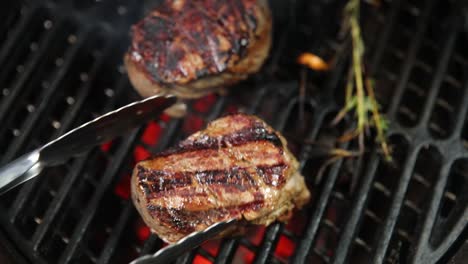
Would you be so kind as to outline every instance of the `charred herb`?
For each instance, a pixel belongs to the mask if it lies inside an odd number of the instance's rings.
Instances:
[[[375,97],[374,87],[373,82],[369,76],[366,76],[364,64],[364,56],[365,48],[361,33],[359,21],[361,4],[361,0],[349,0],[344,9],[344,20],[343,27],[344,31],[350,34],[352,50],[351,57],[351,63],[347,78],[347,82],[345,88],[345,105],[333,121],[334,125],[339,122],[349,113],[354,113],[357,120],[356,128],[344,134],[340,139],[342,141],[347,141],[358,137],[360,152],[365,150],[364,139],[367,130],[371,127],[375,128],[376,132],[376,141],[380,146],[386,160],[391,161],[391,151],[387,142],[386,133],[388,126],[388,121],[380,112],[380,106]]]

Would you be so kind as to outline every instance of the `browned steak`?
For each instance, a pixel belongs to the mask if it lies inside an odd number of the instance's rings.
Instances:
[[[145,97],[161,93],[170,93],[182,98],[197,98],[217,89],[244,79],[250,74],[258,71],[268,54],[271,40],[271,19],[267,0],[166,0],[132,28],[132,43],[125,57],[125,62],[130,79],[133,85],[141,95]]]
[[[239,114],[227,116],[211,122],[206,129],[198,132],[181,142],[177,146],[159,154],[151,159],[138,163],[132,175],[132,198],[139,212],[148,226],[165,241],[172,243],[195,231],[200,231],[217,222],[233,218],[244,219],[253,224],[267,225],[275,220],[286,221],[290,218],[293,208],[301,208],[309,199],[310,195],[303,178],[298,171],[298,162],[287,148],[285,139],[276,131],[254,116]]]

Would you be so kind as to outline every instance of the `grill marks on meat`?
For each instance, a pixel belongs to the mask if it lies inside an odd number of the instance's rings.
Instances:
[[[211,137],[207,135],[202,135],[201,137],[191,138],[181,142],[174,148],[161,153],[157,156],[164,156],[181,153],[205,149],[216,149],[234,146],[239,146],[250,142],[261,141],[269,142],[280,148],[282,144],[280,138],[274,132],[268,132],[261,122],[253,122],[250,127],[246,127],[240,130],[227,135],[223,135],[216,137]],[[282,152],[282,149],[278,150]]]
[[[271,20],[269,8],[266,0],[165,0],[144,18],[132,27],[132,43],[125,57],[125,61],[131,82],[143,96],[149,96],[158,93],[172,93],[183,98],[195,98],[219,88],[220,85],[227,85],[246,78],[248,74],[256,72],[260,67],[267,56],[271,43]]]
[[[203,77],[209,74],[216,74],[226,70],[229,64],[236,63],[241,57],[245,56],[246,48],[250,38],[250,32],[255,31],[257,25],[254,7],[256,0],[175,0],[168,0],[133,27],[134,40],[130,49],[130,54],[140,63],[140,67],[144,67],[154,81],[164,83],[179,82],[184,83],[197,78]]]
[[[276,187],[280,187],[284,185],[285,181],[286,182],[284,177],[283,176],[284,172],[287,167],[287,165],[283,164],[276,164],[278,165],[268,166],[257,166],[257,172],[262,178],[264,182],[268,185]]]
[[[227,170],[211,170],[191,172],[176,172],[168,173],[158,170],[150,170],[139,166],[137,167],[139,180],[147,196],[153,198],[164,192],[192,184],[192,179],[196,180],[197,183],[201,185],[208,185],[219,184],[226,187],[231,186],[243,191],[250,187],[255,187],[256,183],[246,168],[235,168]]]
[[[217,222],[234,218],[245,219],[255,224],[268,224],[277,219],[287,221],[294,206],[301,207],[310,197],[302,177],[298,172],[298,163],[287,149],[285,139],[257,117],[240,114],[236,114],[219,119],[209,124],[207,129],[194,134],[173,148],[137,165],[132,178],[132,196],[136,206],[146,223],[163,239],[169,242],[174,242],[194,231],[200,231]]]

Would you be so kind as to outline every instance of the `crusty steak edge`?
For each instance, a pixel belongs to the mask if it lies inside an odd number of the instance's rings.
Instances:
[[[131,183],[133,201],[144,221],[160,238],[169,243],[173,243],[192,232],[203,230],[215,223],[233,218],[242,219],[252,224],[268,225],[277,220],[285,222],[290,219],[294,208],[301,208],[309,201],[310,195],[303,177],[299,172],[299,164],[287,148],[287,142],[281,135],[256,117],[242,114],[237,114],[224,117],[211,122],[206,129],[194,134],[174,147],[157,155],[151,159],[138,163],[133,173]]]
[[[208,23],[218,23],[208,16],[204,18],[208,33],[212,39],[218,39],[227,36],[235,36],[227,41],[231,46],[239,45],[233,42],[240,42],[244,39],[249,39],[245,51],[240,49],[227,57],[224,66],[213,69],[210,63],[220,56],[224,56],[231,51],[222,50],[226,44],[219,43],[214,52],[203,55],[200,51],[205,49],[198,43],[188,47],[187,40],[181,43],[175,42],[151,48],[141,44],[143,37],[137,35],[139,24],[134,27],[134,39],[129,51],[125,54],[124,61],[130,81],[135,88],[144,98],[157,94],[172,94],[184,99],[199,98],[211,92],[219,91],[241,80],[246,79],[249,75],[258,71],[263,64],[268,55],[271,45],[272,26],[270,10],[266,0],[235,0],[223,2],[227,5],[238,6],[233,2],[249,2],[252,11],[243,11],[252,13],[256,20],[255,27],[245,19],[246,15],[240,14],[243,19],[236,22],[236,19],[225,19],[226,27],[230,28],[237,23],[250,29],[240,28],[224,32]],[[145,54],[164,54],[173,52],[163,49],[173,49],[179,45],[185,47],[181,49],[185,54],[176,65],[174,69],[167,65],[158,65],[158,69],[166,68],[174,78],[165,77],[164,80],[158,80],[150,73],[154,71],[151,65],[160,64],[150,60],[156,60],[158,55],[151,55],[156,57],[145,57]],[[172,72],[186,64],[189,64],[197,68],[199,72],[207,72],[199,77],[187,73],[182,77]],[[157,16],[164,17],[164,12],[155,10]],[[175,2],[182,2],[184,6],[188,6],[189,1],[171,1]],[[175,12],[169,8],[165,8],[166,12]],[[182,36],[174,35],[172,39],[177,39]],[[234,13],[239,17],[239,10]],[[189,12],[193,7],[187,7]],[[190,30],[185,31],[192,35]],[[143,36],[147,33],[138,33]],[[186,68],[184,72],[192,69]],[[145,49],[139,48],[143,45]],[[214,28],[211,33],[210,28]],[[194,39],[193,35],[189,39]],[[157,31],[156,34],[162,34]]]

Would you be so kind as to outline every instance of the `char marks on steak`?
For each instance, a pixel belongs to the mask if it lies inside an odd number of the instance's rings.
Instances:
[[[131,82],[144,97],[160,93],[170,93],[183,98],[195,98],[217,89],[221,86],[229,85],[245,78],[258,70],[267,56],[270,47],[271,37],[271,20],[269,8],[266,0],[165,0],[142,20],[132,27],[132,43],[125,57],[125,61]]]
[[[303,178],[298,171],[298,162],[286,147],[287,143],[281,135],[256,117],[243,114],[236,114],[221,118],[210,123],[207,128],[194,134],[174,147],[157,155],[150,159],[137,164],[132,177],[132,198],[139,212],[148,226],[164,240],[172,243],[195,231],[200,231],[217,222],[234,218],[246,220],[251,223],[267,225],[276,220],[287,221],[295,207],[300,208],[309,200],[310,195]]]

